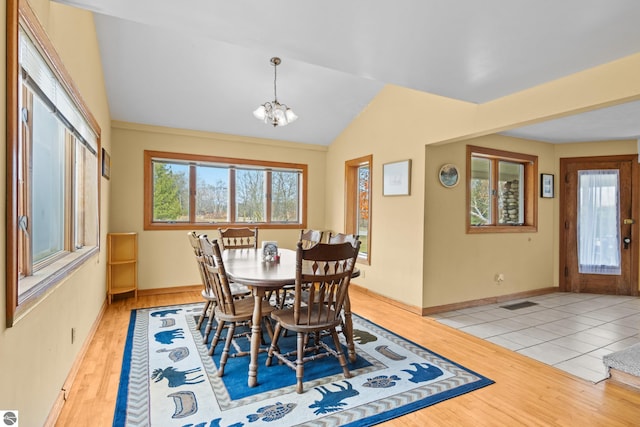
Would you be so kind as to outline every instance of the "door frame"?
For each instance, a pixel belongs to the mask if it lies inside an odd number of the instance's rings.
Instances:
[[[636,221],[631,227],[631,263],[630,269],[631,293],[634,297],[639,295],[639,286],[638,277],[640,258],[640,234],[638,233],[640,220],[640,195],[639,164],[640,160],[639,155],[635,154],[631,155],[599,156],[560,158],[560,180],[558,203],[559,221],[558,225],[559,229],[559,291],[566,292],[572,291],[567,288],[566,274],[567,268],[565,255],[566,251],[565,225],[568,220],[563,209],[565,193],[565,185],[567,181],[567,164],[575,162],[627,161],[631,162],[632,202],[631,200],[632,218]]]

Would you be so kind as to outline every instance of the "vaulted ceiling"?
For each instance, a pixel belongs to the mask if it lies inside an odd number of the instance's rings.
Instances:
[[[377,0],[326,0],[322,2],[295,0],[248,1],[190,0],[57,0],[59,2],[94,12],[112,120],[326,145],[330,144],[387,83],[474,103],[482,103],[640,52],[640,2],[636,0],[534,0],[399,0],[392,2]],[[517,129],[508,134],[552,142],[640,138],[640,101]],[[278,100],[290,106],[300,118],[289,126],[274,128],[256,120],[251,113],[260,104],[274,99],[272,56],[281,57],[277,81]]]

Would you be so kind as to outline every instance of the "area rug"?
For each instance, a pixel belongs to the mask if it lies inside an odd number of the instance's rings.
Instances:
[[[266,353],[259,354],[258,387],[247,387],[248,357],[229,358],[223,378],[216,375],[223,342],[218,345],[213,356],[209,356],[207,344],[202,343],[202,329],[196,327],[203,304],[193,304],[134,310],[131,314],[113,426],[181,426],[185,427],[248,426],[288,426],[303,425],[326,426],[364,426],[373,425],[472,391],[494,383],[489,379],[356,315],[352,319],[358,360],[348,365],[353,376],[345,380],[337,360],[331,357],[305,364],[304,394],[295,393],[295,372],[288,367],[274,362],[272,366],[265,366]],[[295,346],[295,334],[290,334],[279,343],[282,351]],[[238,339],[240,352],[244,343]]]

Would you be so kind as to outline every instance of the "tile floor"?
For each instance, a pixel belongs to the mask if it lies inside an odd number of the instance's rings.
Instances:
[[[603,380],[606,376],[602,359],[603,355],[620,350],[640,342],[640,298],[636,297],[567,293],[553,293],[523,299],[435,314],[430,316],[442,323],[522,354],[594,383]],[[526,301],[536,303],[532,306],[511,310],[502,307]]]

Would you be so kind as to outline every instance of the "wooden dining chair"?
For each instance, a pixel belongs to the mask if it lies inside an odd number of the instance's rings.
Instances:
[[[302,242],[303,248],[307,249],[321,242],[323,237],[323,232],[318,230],[306,230],[302,229],[300,232],[299,242]],[[286,285],[280,289],[271,293],[271,294],[275,295],[275,306],[282,310],[287,299],[287,295],[290,295],[294,288],[293,285]]]
[[[258,246],[258,228],[252,228],[244,227],[242,228],[238,228],[218,229],[220,236],[220,241],[223,250],[226,249],[240,249],[251,248],[256,249]]]
[[[306,230],[302,229],[300,233],[299,241],[303,242],[303,249],[307,249],[316,244],[322,242],[323,232],[318,230]]]
[[[214,314],[214,308],[217,303],[216,297],[212,287],[209,281],[203,256],[199,237],[194,230],[188,233],[188,239],[194,253],[203,286],[201,294],[205,302],[203,309],[197,323],[198,330],[200,329],[205,319],[208,319],[203,336],[203,344],[206,344],[213,326]],[[231,292],[234,298],[243,298],[250,295],[250,291],[246,286],[233,283],[230,286]]]
[[[250,342],[251,330],[236,334],[236,326],[251,324],[254,308],[254,298],[238,299],[233,297],[223,262],[220,248],[217,240],[209,241],[207,236],[202,235],[199,239],[208,278],[216,297],[217,303],[214,308],[214,315],[217,322],[217,327],[209,349],[209,356],[213,355],[224,328],[228,328],[218,370],[218,376],[223,376],[225,367],[229,357],[239,357],[249,355],[251,350],[241,350],[240,346],[234,346],[237,351],[231,355],[230,350],[234,340],[243,338]],[[262,305],[263,320],[269,336],[273,337],[273,331],[269,316],[274,308],[264,299]]]
[[[331,244],[343,243],[348,242],[355,246],[355,242],[359,240],[359,235],[355,234],[350,234],[338,233],[334,234],[331,232],[329,232],[328,239],[328,243]]]
[[[294,304],[292,308],[272,312],[271,316],[276,322],[273,338],[268,353],[266,365],[270,366],[274,357],[291,368],[296,372],[297,383],[296,388],[297,393],[303,393],[304,363],[328,356],[335,356],[339,361],[345,378],[350,378],[351,374],[336,329],[342,322],[341,312],[348,295],[350,280],[357,258],[360,244],[358,240],[355,247],[351,243],[331,244],[320,243],[308,249],[304,249],[302,242],[298,243],[297,249],[296,272]],[[297,345],[295,350],[283,353],[278,345],[281,335],[287,330],[297,333]],[[333,340],[334,348],[317,337],[323,332],[328,332]],[[309,298],[303,297],[303,286],[309,294]],[[308,339],[313,334],[314,340]],[[307,286],[310,282],[314,285]]]

